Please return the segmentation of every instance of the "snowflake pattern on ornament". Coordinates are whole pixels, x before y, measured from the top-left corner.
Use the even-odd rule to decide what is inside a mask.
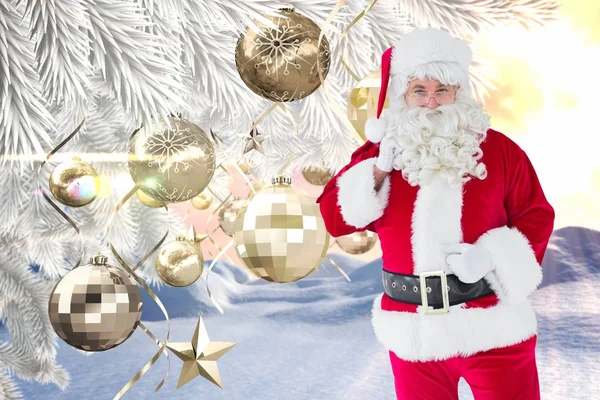
[[[197,140],[192,140],[190,127],[182,128],[180,122],[171,122],[171,126],[166,126],[165,121],[161,121],[158,129],[154,131],[152,137],[148,139],[147,146],[148,154],[152,156],[152,160],[148,164],[149,168],[153,166],[155,161],[159,165],[158,172],[162,173],[166,172],[169,177],[171,172],[180,173],[180,166],[186,171],[190,168],[189,158],[184,156],[193,148],[198,147],[199,144]]]

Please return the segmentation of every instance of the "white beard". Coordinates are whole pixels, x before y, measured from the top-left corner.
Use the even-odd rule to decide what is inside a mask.
[[[392,115],[388,115],[388,135],[393,135],[398,138],[401,150],[394,160],[394,168],[401,171],[403,176],[411,186],[422,186],[436,179],[441,179],[452,186],[460,185],[474,177],[485,179],[487,172],[485,165],[477,161],[484,155],[479,145],[485,140],[490,118],[476,101],[472,97],[458,94],[454,103],[432,109],[421,107],[410,108],[405,105],[392,111]]]

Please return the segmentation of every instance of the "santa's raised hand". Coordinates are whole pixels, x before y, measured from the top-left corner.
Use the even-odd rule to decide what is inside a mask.
[[[448,268],[464,283],[473,283],[478,281],[495,268],[493,264],[491,256],[485,248],[476,245],[465,243],[458,243],[460,244],[442,245],[442,251],[449,253],[446,260],[448,264]]]

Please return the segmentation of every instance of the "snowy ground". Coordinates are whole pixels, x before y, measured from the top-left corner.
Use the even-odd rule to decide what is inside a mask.
[[[198,311],[202,311],[210,338],[215,341],[233,341],[239,343],[219,360],[224,389],[219,388],[200,377],[175,391],[182,362],[173,356],[170,378],[159,393],[152,391],[165,374],[167,364],[163,356],[123,399],[224,399],[279,400],[293,399],[388,400],[394,398],[393,380],[387,353],[374,337],[369,318],[373,298],[381,291],[380,260],[366,265],[349,257],[337,256],[338,261],[351,276],[352,282],[347,282],[331,267],[317,272],[295,284],[279,285],[252,279],[240,268],[220,264],[210,279],[212,289],[218,296],[226,313],[220,315],[207,300],[203,278],[196,286],[185,289],[163,288],[158,293],[171,315],[171,341],[191,340]],[[538,362],[542,389],[542,400],[600,399],[600,290],[596,282],[580,281],[550,285],[536,292],[533,299],[539,318]],[[86,357],[61,342],[57,360],[71,373],[71,386],[63,393],[55,386],[17,380],[25,399],[112,399],[120,389],[155,353],[156,347],[143,332],[138,331],[126,342],[113,350]],[[146,300],[143,321],[159,338],[165,336],[166,326],[157,307]],[[462,399],[473,399],[468,387],[462,380],[459,386]],[[0,339],[8,340],[8,333],[0,331]]]

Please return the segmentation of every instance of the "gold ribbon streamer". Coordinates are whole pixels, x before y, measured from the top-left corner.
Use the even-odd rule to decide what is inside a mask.
[[[359,20],[363,18],[372,7],[376,4],[378,0],[374,0],[358,15],[354,19],[346,28],[342,34],[339,39],[340,42],[346,36],[349,31]],[[339,56],[340,61],[346,70],[352,77],[352,78],[358,82],[361,79],[351,69],[347,64],[342,56]]]
[[[372,0],[372,1],[362,12],[357,15],[354,19],[346,28],[343,32],[339,39],[340,40],[344,38],[352,27],[365,16],[372,7],[376,4],[378,0]]]
[[[76,232],[81,242],[81,250],[79,258],[73,269],[79,267],[83,259],[85,248],[85,244],[81,237],[80,230],[76,223],[53,202],[47,194],[43,187],[41,181],[39,184],[39,189],[45,201],[51,205],[61,216],[64,219],[71,225]],[[80,131],[85,121],[85,117],[72,133],[71,133],[53,149],[48,153],[45,159],[41,164],[37,172],[38,181],[41,172],[44,166],[54,154],[55,154],[75,136]]]
[[[300,141],[298,141],[290,156],[284,164],[279,170],[277,175],[281,175],[289,166],[293,161],[295,157],[297,151],[300,146]],[[299,134],[299,128],[293,116],[287,107],[280,103],[277,103],[292,123],[296,132],[295,138],[298,138]]]
[[[349,120],[347,114],[343,112],[333,98],[332,94],[330,92],[328,87],[325,82],[320,64],[320,53],[318,53],[317,69],[322,87],[328,99],[330,105],[338,117],[346,126],[355,137],[359,143],[364,143],[364,141]],[[320,48],[322,42],[326,32],[334,17],[345,4],[347,0],[338,0],[337,4],[329,15],[320,33],[317,48]],[[351,24],[352,25],[365,15],[368,10],[375,4],[371,3],[364,12],[360,14]],[[346,34],[350,27],[344,31]],[[356,75],[353,72],[352,75]]]
[[[210,273],[218,260],[232,247],[234,243],[233,238],[217,255],[212,261],[207,270],[206,281],[206,285],[208,294],[211,301],[216,308],[223,314],[225,314],[223,310],[216,300],[212,295],[210,290],[208,281],[209,279]]]
[[[247,176],[241,169],[237,164],[239,161],[238,159],[238,162],[233,163],[233,166],[237,173],[238,172],[240,174],[245,181],[245,182],[250,189],[253,195],[256,194],[256,191],[255,191],[253,186]]]
[[[155,389],[156,393],[164,384],[168,377],[170,369],[170,359],[168,354],[165,349],[169,339],[170,331],[170,322],[168,314],[163,304],[158,297],[142,279],[138,277],[134,271],[127,264],[118,253],[109,239],[109,246],[113,254],[119,263],[129,274],[149,295],[157,304],[163,313],[167,323],[167,331],[164,343],[161,344],[160,348],[150,360],[128,381],[116,395],[113,400],[118,400],[154,365],[162,353],[164,352],[168,361],[168,368],[164,378],[160,382]],[[113,219],[117,215],[120,209],[138,190],[137,184],[117,205],[113,215]],[[144,331],[148,334],[150,331],[146,328]],[[150,253],[145,256],[145,258],[150,257]],[[149,337],[154,338],[154,334]]]
[[[326,257],[329,262],[345,277],[348,282],[352,282],[350,278],[340,266],[328,255]]]

